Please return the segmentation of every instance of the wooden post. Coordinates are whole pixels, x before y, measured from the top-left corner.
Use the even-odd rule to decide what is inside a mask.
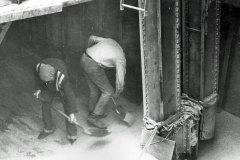
[[[142,71],[143,93],[144,116],[149,117],[156,121],[160,121],[160,106],[161,102],[160,83],[159,60],[159,47],[158,43],[159,41],[158,36],[159,34],[157,26],[158,26],[157,21],[158,16],[157,11],[158,7],[157,6],[159,3],[156,1],[147,1],[148,10],[146,11],[148,12],[146,17],[144,17],[144,12],[139,12],[140,39],[141,45],[141,53]],[[143,7],[145,1],[143,0],[139,0],[139,7]]]
[[[186,72],[184,71],[185,74],[183,76],[185,77],[182,79],[188,79],[185,81],[189,83],[183,85],[188,85],[186,90],[184,91],[191,97],[197,99],[199,99],[200,95],[200,64],[201,36],[201,1],[199,0],[194,1],[188,0],[186,6],[187,4],[188,11],[186,14],[187,19],[188,23],[186,25],[186,29],[185,31],[187,35],[187,41],[186,48],[187,56],[189,56],[183,60],[187,60],[183,63],[188,66],[186,68],[189,70]]]
[[[179,106],[181,91],[181,21],[181,1],[177,0],[162,0],[160,1],[147,1],[147,15],[148,16],[144,17],[144,13],[140,12],[139,20],[140,26],[141,52],[142,66],[143,94],[144,115],[151,118],[156,121],[162,120],[168,117],[172,114],[176,112],[178,106]],[[144,0],[139,0],[139,7],[143,7],[144,3]]]
[[[160,120],[164,120],[164,115],[163,98],[163,73],[162,68],[163,70],[162,57],[162,31],[161,27],[162,23],[161,18],[161,0],[159,0],[157,3],[157,20],[158,36],[158,42],[159,58],[159,74],[160,90],[160,114],[159,112],[160,116]]]
[[[161,26],[162,48],[162,69],[163,89],[162,98],[164,110],[164,119],[168,118],[170,115],[175,113],[179,104],[180,97],[181,93],[181,51],[182,50],[181,43],[181,1],[177,0],[161,0]]]

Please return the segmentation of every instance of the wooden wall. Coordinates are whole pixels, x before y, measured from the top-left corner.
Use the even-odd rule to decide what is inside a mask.
[[[100,1],[95,1],[64,8],[63,12],[29,19],[14,22],[8,34],[8,40],[12,43],[19,44],[19,48],[24,48],[38,53],[43,56],[48,56],[52,54],[56,54],[56,51],[58,51],[57,55],[53,56],[59,56],[59,54],[64,57],[69,54],[78,54],[83,52],[86,48],[86,42],[88,37],[92,34],[113,38],[119,41],[119,24],[120,20],[119,1],[117,0],[102,0]]]

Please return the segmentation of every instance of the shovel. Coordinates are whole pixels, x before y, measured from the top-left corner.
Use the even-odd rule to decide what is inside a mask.
[[[112,100],[114,105],[113,110],[116,114],[118,117],[119,118],[129,126],[132,126],[133,124],[136,120],[136,118],[130,113],[125,110],[121,105],[117,104],[115,99],[112,97]]]
[[[93,128],[89,128],[87,129],[82,126],[77,122],[73,122],[77,127],[81,129],[84,134],[90,136],[101,137],[109,135],[112,132],[107,131],[109,130],[103,129]],[[70,117],[63,112],[53,107],[50,108],[52,109],[64,117],[68,119],[70,119]],[[40,96],[37,98],[40,99],[42,101],[44,101],[44,98]]]
[[[109,130],[103,129],[93,128],[89,128],[87,129],[80,125],[78,122],[74,121],[73,123],[82,130],[82,132],[86,135],[98,137],[101,137],[106,136],[112,132],[107,131]],[[68,119],[70,119],[70,117],[66,115],[66,114],[59,110],[53,107],[51,107],[53,110],[57,112],[61,115]]]

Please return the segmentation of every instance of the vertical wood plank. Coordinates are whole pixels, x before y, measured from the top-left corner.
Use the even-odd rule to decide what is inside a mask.
[[[159,42],[158,36],[159,32],[158,31],[157,16],[158,18],[157,11],[158,7],[156,6],[158,5],[157,1],[147,1],[147,5],[148,7],[147,11],[147,15],[148,16],[144,17],[142,12],[141,12],[139,17],[141,37],[141,53],[143,84],[143,91],[144,103],[144,116],[150,117],[151,118],[156,121],[160,120],[160,94],[160,82],[159,65],[159,61],[158,40]],[[139,6],[143,8],[144,2],[144,1],[139,0]]]
[[[188,37],[188,42],[189,62],[189,72],[188,78],[189,76],[188,92],[189,96],[199,100],[200,96],[200,64],[201,36],[201,32],[199,32],[201,29],[201,0],[197,0],[195,1],[188,1],[189,9],[188,16],[188,20],[189,22],[187,27]]]
[[[166,118],[170,115],[175,113],[178,105],[179,97],[181,93],[180,83],[181,79],[180,72],[180,60],[181,44],[180,46],[181,40],[180,42],[181,37],[180,32],[181,26],[180,21],[181,13],[181,5],[180,1],[176,0],[162,0],[161,6],[162,20],[162,54],[163,76],[163,98],[164,114],[164,118]]]

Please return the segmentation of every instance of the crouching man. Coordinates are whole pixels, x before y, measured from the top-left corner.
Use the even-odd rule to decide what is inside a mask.
[[[119,44],[114,40],[109,38],[105,38],[94,36],[90,36],[88,42],[88,47],[86,51],[83,55],[81,59],[81,65],[85,73],[85,75],[89,88],[90,92],[89,105],[89,115],[87,121],[89,125],[102,129],[106,129],[107,125],[100,119],[106,117],[105,106],[108,102],[111,97],[118,97],[123,90],[124,86],[124,79],[126,71],[126,59],[123,50]],[[109,82],[104,70],[106,68],[116,68],[116,89],[115,94],[113,88]]]
[[[65,119],[65,121],[67,132],[67,138],[70,143],[74,143],[77,138],[77,130],[76,125],[72,123],[76,120],[75,115],[73,114],[77,112],[76,99],[73,91],[71,87],[65,63],[61,59],[50,58],[49,59],[45,59],[38,63],[36,67],[36,79],[38,83],[40,88],[34,93],[34,96],[42,101],[42,117],[44,125],[43,131],[39,134],[38,139],[43,139],[49,135],[54,133],[54,128],[52,119],[51,108],[52,102],[54,97],[59,96],[62,102],[64,108],[64,112],[71,118],[69,119]]]

